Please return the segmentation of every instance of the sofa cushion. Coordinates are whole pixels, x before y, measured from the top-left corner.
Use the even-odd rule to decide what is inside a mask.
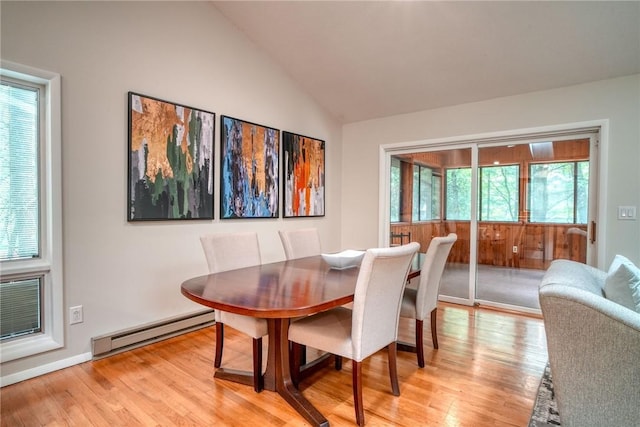
[[[626,257],[622,255],[618,254],[616,254],[610,265],[608,270],[608,274],[612,274],[613,273],[618,269],[621,264],[629,264],[633,265],[633,263]]]
[[[624,256],[616,255],[609,269],[604,288],[606,298],[630,309],[640,313],[640,269]]]

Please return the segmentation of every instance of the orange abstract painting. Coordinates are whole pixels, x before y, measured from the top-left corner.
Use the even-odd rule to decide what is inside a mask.
[[[288,132],[283,132],[284,198],[284,217],[298,217],[325,216],[325,141]]]

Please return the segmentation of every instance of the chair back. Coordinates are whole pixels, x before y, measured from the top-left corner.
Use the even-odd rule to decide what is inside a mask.
[[[321,253],[321,246],[319,233],[316,228],[304,228],[306,229],[290,230],[280,230],[279,232],[280,238],[282,242],[286,257],[288,260],[318,255]]]
[[[423,264],[421,268],[420,279],[416,299],[416,318],[423,321],[437,305],[440,283],[447,259],[453,245],[457,239],[456,233],[451,233],[445,237],[436,237],[432,239],[427,250]]]
[[[376,248],[367,250],[361,264],[355,290],[352,317],[352,330],[353,360],[360,361],[393,342],[397,340],[398,326],[401,302],[406,280],[413,258],[420,247],[419,243],[413,242],[405,245],[387,248]]]
[[[261,257],[257,233],[253,232],[239,232],[235,233],[217,233],[201,236],[200,240],[206,257],[210,273],[214,273],[242,268],[261,264]]]

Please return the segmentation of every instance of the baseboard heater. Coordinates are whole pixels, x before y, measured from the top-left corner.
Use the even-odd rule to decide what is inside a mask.
[[[199,329],[210,326],[214,324],[214,313],[212,309],[207,311],[195,313],[187,316],[179,316],[117,332],[92,338],[91,343],[93,359],[98,359],[169,338]]]

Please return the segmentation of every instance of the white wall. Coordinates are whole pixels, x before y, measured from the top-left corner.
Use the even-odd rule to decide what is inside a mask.
[[[602,215],[606,217],[606,235],[600,232],[599,239],[606,239],[605,252],[599,260],[606,267],[616,253],[621,253],[640,264],[640,221],[618,221],[617,216],[617,205],[640,205],[640,75],[628,77],[533,93],[349,124],[343,127],[343,165],[342,242],[344,247],[366,247],[378,244],[379,215],[378,211],[379,147],[383,144],[401,143],[556,125],[605,119],[609,119],[609,134],[602,138],[608,145],[608,159],[604,165],[606,185],[606,208]]]
[[[208,272],[199,241],[200,234],[219,231],[257,230],[265,262],[285,259],[277,232],[280,228],[319,227],[325,251],[340,249],[341,194],[341,127],[215,9],[209,2],[1,2],[1,58],[62,74],[64,273],[65,307],[84,305],[84,323],[66,327],[65,349],[1,365],[3,376],[66,360],[75,360],[89,352],[91,337],[204,308],[180,295],[179,284],[190,277]],[[217,113],[215,158],[219,159],[219,121],[222,114],[326,140],[326,217],[314,219],[243,220],[127,223],[127,91],[133,91]],[[216,200],[220,169],[215,165]],[[219,216],[218,199],[214,215]]]

